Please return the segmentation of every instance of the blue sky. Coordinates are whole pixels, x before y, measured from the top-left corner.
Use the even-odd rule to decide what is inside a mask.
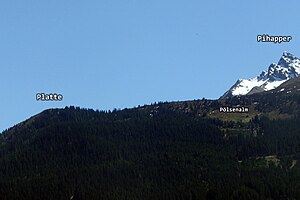
[[[238,78],[250,78],[256,76],[273,62],[277,62],[284,50],[300,56],[299,42],[300,30],[298,24],[300,3],[295,0],[288,3],[273,0],[241,2],[237,0],[221,1],[187,1],[167,0],[163,1],[129,0],[92,0],[88,1],[68,0],[26,0],[1,0],[0,5],[0,64],[1,70],[0,89],[1,93],[0,112],[0,130],[5,129],[45,109],[70,105],[103,110],[137,106],[159,101],[173,101],[206,98],[215,99],[222,95]],[[256,42],[256,36],[263,33],[273,35],[292,35],[294,40],[286,44],[264,44]],[[39,92],[64,94],[63,102],[37,102],[34,95]]]

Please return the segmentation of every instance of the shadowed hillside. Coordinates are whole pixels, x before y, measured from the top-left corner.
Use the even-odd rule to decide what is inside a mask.
[[[299,83],[296,79],[275,90],[263,93],[236,97],[225,100],[198,100],[181,102],[157,103],[124,110],[98,111],[71,106],[64,109],[52,109],[46,110],[3,132],[0,141],[0,199],[297,199],[300,195],[300,167],[299,163],[300,153],[299,92],[298,87]],[[219,106],[249,106],[249,113],[219,113]],[[292,92],[283,92],[283,88]]]

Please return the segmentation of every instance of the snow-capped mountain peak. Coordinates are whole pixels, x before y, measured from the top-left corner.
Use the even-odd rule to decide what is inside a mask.
[[[269,90],[274,89],[286,81],[290,79],[298,77],[300,74],[300,59],[290,53],[285,51],[281,57],[277,64],[273,63],[257,77],[249,79],[240,79],[220,98],[225,98],[237,95],[242,95],[251,94],[255,93]]]

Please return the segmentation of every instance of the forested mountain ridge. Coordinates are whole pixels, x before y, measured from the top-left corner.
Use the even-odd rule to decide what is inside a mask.
[[[275,90],[257,94],[233,97],[225,100],[199,100],[179,102],[161,102],[129,109],[106,111],[96,111],[72,106],[61,109],[52,109],[46,110],[3,132],[0,139],[0,199],[300,199],[300,120],[299,115],[300,96],[296,79]],[[219,113],[220,106],[245,106],[250,108],[250,113]]]
[[[15,126],[3,132],[9,135],[10,134],[17,131],[20,127],[27,128],[32,123],[37,121],[41,123],[49,123],[49,121],[58,122],[62,120],[69,120],[78,121],[87,119],[94,120],[99,118],[109,120],[123,119],[130,116],[134,113],[140,116],[148,117],[156,114],[160,111],[168,110],[172,111],[181,112],[203,117],[211,115],[213,111],[218,111],[221,106],[248,106],[254,108],[249,110],[256,114],[265,114],[277,110],[281,113],[292,115],[297,115],[300,111],[300,77],[289,80],[275,89],[257,94],[237,96],[223,100],[209,100],[204,98],[201,100],[180,101],[176,102],[160,102],[149,105],[140,106],[130,109],[119,110],[115,109],[111,111],[102,111],[90,109],[82,109],[79,107],[70,106],[65,108],[75,111],[68,114],[61,112],[65,109],[52,109],[46,110]],[[80,113],[80,115],[76,115],[76,113]]]

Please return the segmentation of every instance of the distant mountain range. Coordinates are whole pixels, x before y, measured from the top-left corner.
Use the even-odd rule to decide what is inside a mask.
[[[284,52],[282,56],[277,64],[273,63],[269,66],[268,70],[264,70],[260,75],[254,78],[248,79],[240,79],[226,92],[219,99],[223,99],[239,95],[245,95],[257,93],[271,90],[276,88],[283,83],[290,79],[298,77],[300,73],[300,59],[288,52]]]

